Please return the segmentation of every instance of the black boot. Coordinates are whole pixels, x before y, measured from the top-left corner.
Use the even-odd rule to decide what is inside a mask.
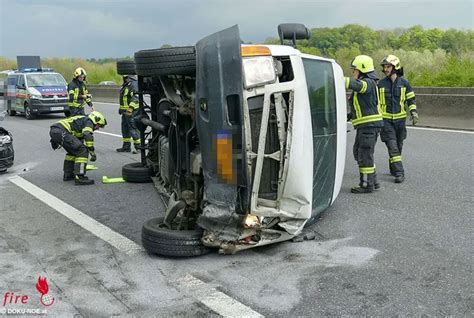
[[[74,174],[72,174],[70,175],[65,173],[63,176],[63,181],[70,181],[74,180],[75,176],[74,178]]]
[[[381,187],[379,182],[378,181],[377,174],[375,173],[373,177],[374,190],[379,190],[380,188]]]
[[[396,176],[395,177],[395,183],[400,183],[404,182],[405,178],[404,175],[398,175]]]
[[[351,190],[352,193],[360,194],[363,193],[370,193],[374,191],[374,174],[366,174],[360,173],[360,181],[359,186],[352,187]]]
[[[131,152],[131,143],[129,142],[124,142],[121,148],[116,149],[117,152]]]
[[[64,160],[63,171],[64,172],[63,177],[63,181],[70,181],[74,180],[74,172],[73,174],[74,168],[74,161],[68,160]]]
[[[88,177],[84,176],[85,175],[75,176],[75,185],[90,185],[94,184],[94,180],[88,179]]]
[[[361,194],[362,193],[371,193],[375,190],[374,189],[373,187],[369,187],[365,186],[366,187],[360,186],[356,186],[351,188],[351,193]]]

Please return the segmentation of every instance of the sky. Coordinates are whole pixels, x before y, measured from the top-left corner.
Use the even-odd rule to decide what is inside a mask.
[[[143,49],[158,48],[165,44],[176,46],[185,45],[192,45],[205,36],[234,25],[238,23],[242,41],[255,43],[262,42],[269,37],[277,37],[277,24],[282,23],[304,23],[308,28],[329,27],[339,27],[352,22],[377,29],[407,28],[418,24],[426,29],[437,28],[444,30],[451,28],[466,30],[474,28],[474,0],[389,0],[366,0],[360,1],[336,0],[330,1],[308,0],[128,0],[81,0],[77,1],[65,0],[0,0],[0,56],[14,58],[18,55],[39,55],[43,57],[70,57],[95,58],[133,56],[134,52]]]

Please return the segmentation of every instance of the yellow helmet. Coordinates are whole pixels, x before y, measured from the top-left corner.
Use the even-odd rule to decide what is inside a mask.
[[[105,118],[100,112],[96,111],[92,111],[88,116],[94,125],[99,125],[100,127],[104,127],[107,123],[107,122]]]
[[[394,69],[396,70],[400,70],[401,66],[401,64],[399,58],[394,55],[387,55],[382,59],[381,63],[382,67],[384,65],[393,65]]]
[[[372,58],[366,55],[358,55],[353,59],[350,66],[358,70],[363,73],[367,73],[372,72],[374,71],[374,67],[373,60]]]
[[[80,67],[79,67],[75,69],[74,74],[74,78],[76,78],[82,75],[85,76],[87,76],[87,74],[85,70],[86,69],[84,69]]]

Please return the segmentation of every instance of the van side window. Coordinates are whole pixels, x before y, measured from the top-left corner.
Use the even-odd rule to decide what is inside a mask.
[[[20,76],[16,75],[13,75],[8,77],[7,84],[10,85],[16,86],[17,85],[18,77]]]
[[[25,79],[23,75],[20,75],[18,81],[18,87],[22,87],[23,89],[26,85],[25,84]]]
[[[303,58],[303,62],[306,76],[313,126],[313,133],[323,135],[336,133],[337,129],[336,108],[336,104],[334,76],[331,62]]]

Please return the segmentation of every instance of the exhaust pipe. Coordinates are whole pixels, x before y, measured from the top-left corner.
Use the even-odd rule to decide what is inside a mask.
[[[145,117],[141,117],[140,119],[141,123],[147,126],[151,127],[156,130],[160,131],[162,133],[166,133],[166,127],[162,124],[158,122],[151,120]]]

